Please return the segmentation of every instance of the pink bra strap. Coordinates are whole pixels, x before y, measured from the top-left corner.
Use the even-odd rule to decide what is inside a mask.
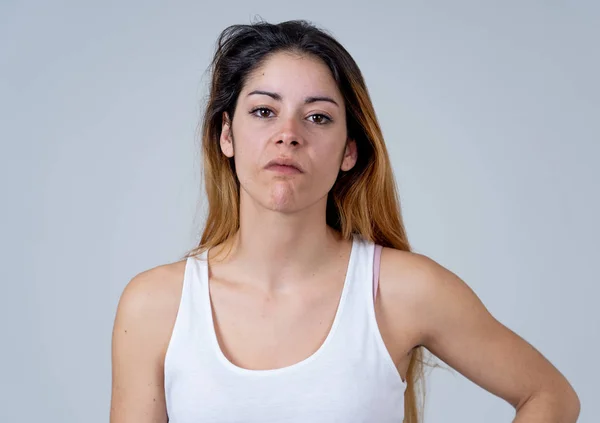
[[[379,281],[380,259],[383,246],[375,244],[374,252],[373,275],[373,293],[374,301],[376,297]]]

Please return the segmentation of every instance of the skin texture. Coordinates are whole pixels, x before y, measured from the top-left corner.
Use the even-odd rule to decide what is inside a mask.
[[[352,245],[325,224],[326,198],[340,171],[350,170],[356,163],[356,143],[347,137],[343,99],[326,65],[313,58],[277,52],[249,77],[239,97],[233,118],[225,114],[220,145],[224,155],[234,158],[240,185],[240,231],[228,243],[209,250],[210,288],[216,331],[222,352],[233,364],[250,369],[280,368],[299,362],[317,350],[329,332],[339,300]],[[518,412],[515,422],[574,422],[579,412],[579,402],[569,383],[537,350],[493,318],[472,290],[456,275],[423,255],[383,248],[378,295],[375,304],[378,324],[389,352],[404,381],[412,350],[420,344],[478,385],[512,404]],[[152,268],[135,276],[125,287],[118,306],[113,329],[111,423],[167,422],[164,394],[164,358],[175,320],[181,292],[185,260]],[[267,162],[280,156],[297,160],[305,172],[289,175],[265,169]],[[218,261],[220,251],[225,247],[233,247],[227,259]],[[317,97],[326,97],[333,101],[308,101]]]

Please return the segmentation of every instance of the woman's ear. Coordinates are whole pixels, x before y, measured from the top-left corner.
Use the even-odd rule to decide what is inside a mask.
[[[231,123],[229,116],[227,112],[223,112],[222,117],[222,126],[220,140],[219,139],[221,149],[224,155],[230,158],[234,156],[233,140],[232,136]]]
[[[348,138],[346,145],[342,162],[340,168],[343,171],[347,171],[351,169],[355,166],[357,159],[357,148],[355,140]]]

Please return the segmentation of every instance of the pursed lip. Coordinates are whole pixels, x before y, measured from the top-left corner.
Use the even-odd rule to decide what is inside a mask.
[[[303,173],[304,171],[300,164],[295,160],[291,158],[282,157],[271,160],[265,167],[265,169],[269,168],[270,166],[277,165],[289,166],[294,168]]]

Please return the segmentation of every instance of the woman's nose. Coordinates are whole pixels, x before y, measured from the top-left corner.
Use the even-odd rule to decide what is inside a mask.
[[[297,117],[292,116],[281,120],[281,125],[278,129],[275,140],[278,143],[291,144],[295,145],[303,142],[301,123]]]

